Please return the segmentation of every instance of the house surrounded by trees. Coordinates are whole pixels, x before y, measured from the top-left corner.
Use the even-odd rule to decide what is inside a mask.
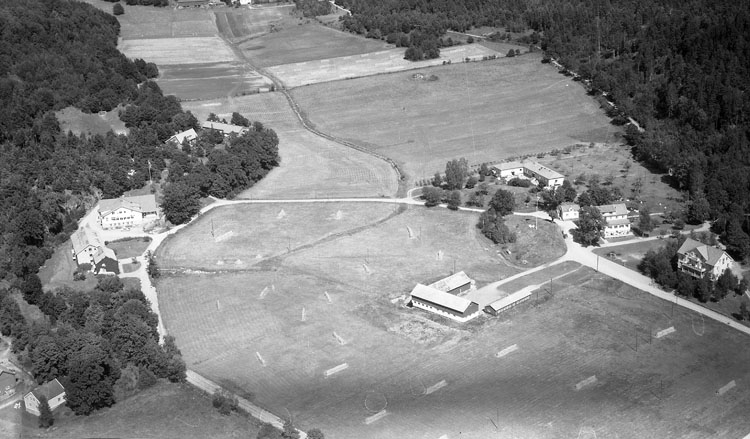
[[[514,161],[501,163],[493,167],[493,172],[500,178],[511,179],[509,178],[524,177],[533,180],[545,188],[551,189],[562,185],[565,177],[561,174],[545,166],[534,161],[526,160],[521,162]]]
[[[200,128],[214,130],[220,132],[225,138],[232,134],[240,136],[251,129],[247,127],[219,122],[211,121],[205,121]]]
[[[703,278],[707,276],[711,280],[715,282],[730,266],[735,260],[724,251],[716,247],[707,245],[695,240],[688,238],[677,251],[678,261],[677,260],[678,270],[696,278]]]
[[[42,396],[46,397],[50,410],[54,410],[58,407],[66,402],[66,395],[65,390],[57,378],[38,387],[24,396],[24,402],[26,411],[36,416],[40,416],[39,404]]]
[[[179,148],[183,143],[186,140],[192,145],[197,138],[197,132],[192,128],[188,129],[188,130],[177,133],[168,139],[165,143]]]

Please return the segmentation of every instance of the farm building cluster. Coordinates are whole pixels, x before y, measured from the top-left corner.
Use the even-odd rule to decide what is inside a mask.
[[[71,235],[72,249],[73,258],[79,269],[86,269],[96,274],[120,274],[119,263],[113,250],[105,246],[101,241],[96,231],[88,227],[81,227]]]
[[[492,172],[499,178],[507,179],[520,178],[530,179],[535,184],[541,185],[545,188],[551,189],[562,185],[565,177],[561,174],[545,166],[534,161],[527,160],[519,162],[514,161],[501,163],[492,168]]]
[[[617,203],[608,205],[594,206],[601,214],[604,221],[602,232],[602,237],[606,239],[633,235],[628,209],[624,203]],[[560,219],[564,221],[575,221],[579,219],[580,206],[578,204],[566,202],[559,205],[557,209],[557,214]]]
[[[480,312],[479,305],[475,302],[459,296],[475,288],[475,282],[461,271],[428,285],[418,283],[411,292],[409,303],[413,306],[451,319],[458,322],[466,322],[478,316]]]

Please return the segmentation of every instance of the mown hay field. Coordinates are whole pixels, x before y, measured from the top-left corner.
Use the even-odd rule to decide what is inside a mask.
[[[183,100],[202,100],[253,93],[258,92],[259,88],[268,87],[272,84],[270,80],[254,71],[249,69],[243,64],[236,62],[222,62],[210,64],[189,64],[160,66],[160,75],[157,81],[165,94],[172,94]]]
[[[127,134],[129,130],[119,118],[119,114],[120,108],[116,108],[101,115],[97,114],[84,113],[80,109],[70,106],[57,111],[55,115],[60,123],[61,128],[64,132],[71,131],[75,134],[80,135],[81,133],[104,134],[111,130],[117,134]]]
[[[239,112],[252,121],[259,121],[276,131],[279,137],[280,166],[274,169],[256,185],[240,194],[239,198],[303,198],[389,196],[394,195],[398,188],[397,173],[387,162],[365,153],[341,145],[313,134],[304,129],[281,93],[262,93],[254,95],[198,102],[182,102],[183,109],[192,111],[200,120],[204,120],[211,112],[229,120],[233,111]]]
[[[255,38],[240,38],[245,35],[252,36],[257,30],[256,23],[266,26],[270,26],[267,14],[256,16],[256,11],[251,10],[242,16],[243,23],[229,27],[229,32],[222,24],[222,20],[216,19],[220,30],[230,38],[241,39],[240,50],[256,65],[263,67],[325,59],[380,51],[393,46],[382,41],[371,39],[333,29],[307,19],[300,20],[287,16],[278,21],[273,21],[274,31]]]
[[[394,213],[398,206],[382,203],[309,203],[301,204],[282,203],[278,204],[242,204],[216,208],[201,217],[178,234],[170,236],[160,247],[156,255],[161,268],[171,269],[178,268],[231,271],[246,269],[267,259],[293,252],[320,241],[379,221]]]
[[[746,336],[671,305],[585,268],[557,280],[554,289],[498,318],[483,316],[468,325],[457,325],[389,301],[390,291],[341,283],[313,267],[296,267],[292,261],[276,270],[166,277],[159,282],[160,304],[169,333],[175,335],[189,367],[241,393],[254,396],[258,404],[283,415],[288,409],[302,428],[319,427],[331,438],[430,438],[444,436],[482,439],[496,435],[503,437],[557,438],[578,436],[660,438],[742,437],[750,428],[750,422],[744,414],[750,409],[750,375]],[[364,420],[385,406],[388,415],[369,425]],[[659,340],[648,335],[671,326],[677,331]],[[323,372],[345,362],[348,368],[326,378]],[[495,354],[515,343],[519,349],[499,359]],[[716,391],[733,379],[737,386],[720,396]],[[596,382],[577,391],[575,385],[594,375]],[[445,386],[427,395],[426,390],[445,381]]]
[[[439,58],[414,62],[404,59],[404,48],[397,48],[344,56],[340,53],[335,57],[328,58],[312,57],[308,60],[288,64],[278,65],[268,68],[269,72],[277,77],[289,88],[300,86],[380,74],[411,70],[450,63],[462,63],[468,58],[474,62],[490,56],[504,56],[479,44],[472,44],[441,49]]]
[[[179,64],[203,64],[236,61],[235,56],[230,47],[218,36],[210,37],[194,37],[135,39],[123,40],[118,49],[130,58],[141,58],[148,62],[154,62],[157,66]]]
[[[429,178],[437,171],[443,171],[448,160],[464,157],[473,164],[547,151],[580,142],[597,142],[612,141],[618,131],[580,85],[540,62],[540,56],[530,55],[476,63],[464,63],[421,69],[417,73],[438,76],[434,82],[413,77],[415,72],[406,72],[311,85],[292,90],[294,97],[317,128],[325,132],[363,144],[400,162],[412,179]]]

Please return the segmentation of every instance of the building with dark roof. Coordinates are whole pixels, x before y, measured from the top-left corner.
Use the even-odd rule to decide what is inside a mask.
[[[678,270],[697,278],[702,278],[708,276],[711,280],[715,280],[727,270],[734,261],[726,252],[716,247],[707,245],[695,240],[688,238],[678,250]]]

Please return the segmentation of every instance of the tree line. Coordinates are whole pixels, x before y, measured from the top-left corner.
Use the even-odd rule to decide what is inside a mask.
[[[39,384],[58,378],[66,391],[66,403],[77,415],[87,415],[98,409],[110,406],[153,384],[160,378],[179,383],[185,380],[186,367],[173,338],[167,336],[161,346],[157,330],[158,316],[151,311],[149,302],[138,288],[125,287],[120,279],[114,276],[101,276],[94,290],[83,292],[64,287],[42,294],[41,289],[24,291],[25,297],[30,303],[38,305],[45,315],[44,323],[28,323],[24,318],[17,303],[7,289],[0,289],[0,333],[12,338],[11,350],[23,364],[28,365],[34,378]]]

